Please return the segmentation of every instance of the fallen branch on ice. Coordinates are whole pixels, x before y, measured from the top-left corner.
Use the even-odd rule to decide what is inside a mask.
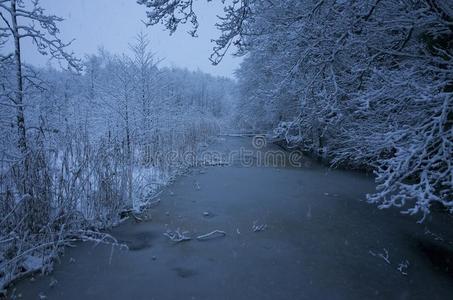
[[[146,209],[149,209],[156,206],[161,203],[161,201],[160,199],[154,200],[155,199],[161,195],[163,191],[161,191],[159,192],[153,196],[147,201],[140,205],[139,210],[140,211],[142,211]],[[155,201],[152,201],[153,200]]]
[[[226,232],[219,230],[215,230],[211,232],[203,235],[198,236],[196,239],[199,241],[203,241],[212,239],[226,236]]]
[[[189,231],[185,231],[181,232],[179,228],[175,231],[166,230],[168,231],[164,233],[164,236],[168,237],[171,241],[179,243],[178,242],[188,241],[192,239],[188,235]]]
[[[373,256],[382,258],[386,263],[391,264],[389,258],[389,254],[386,248],[384,248],[384,253],[376,253],[370,250],[369,253]]]
[[[148,209],[156,206],[161,203],[161,200],[160,199],[156,199],[158,200],[148,202],[144,204],[140,207],[140,210]]]
[[[253,233],[254,232],[258,232],[263,231],[267,229],[267,224],[256,224],[256,220],[252,226]]]
[[[407,270],[410,264],[408,260],[405,260],[403,261],[399,264],[397,269],[401,274],[405,275],[409,274],[407,272]]]

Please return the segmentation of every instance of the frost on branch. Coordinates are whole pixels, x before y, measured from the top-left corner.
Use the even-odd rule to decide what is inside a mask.
[[[155,25],[160,23],[164,25],[171,33],[175,32],[180,24],[185,24],[189,21],[192,25],[192,28],[189,33],[195,37],[198,27],[198,20],[193,8],[193,0],[181,0],[177,1],[169,0],[137,0],[138,4],[146,6],[148,22],[145,23],[148,25]]]
[[[217,238],[221,237],[225,237],[226,236],[226,232],[219,230],[215,230],[211,232],[199,236],[198,235],[196,239],[199,241],[203,241]]]
[[[188,234],[190,233],[187,231],[180,231],[180,229],[179,228],[174,231],[168,230],[163,234],[172,241],[177,243],[191,240],[192,239]]]
[[[441,203],[453,214],[453,169],[452,165],[453,141],[453,131],[451,121],[453,106],[451,95],[445,95],[443,105],[435,110],[431,117],[415,128],[408,128],[397,134],[398,138],[393,143],[403,145],[396,147],[394,157],[379,160],[377,171],[377,193],[368,196],[369,201],[379,203],[379,207],[386,208],[391,206],[404,207],[408,201],[412,201],[416,204],[404,212],[411,214],[422,213],[423,219],[429,213],[430,205],[435,202]]]
[[[219,21],[216,26],[222,34],[216,39],[211,39],[214,43],[213,52],[209,60],[215,65],[219,64],[231,46],[233,45],[239,49],[238,54],[242,54],[243,42],[243,37],[245,29],[245,24],[252,14],[250,0],[233,0],[229,2],[221,1],[224,5],[224,16],[218,16]],[[191,27],[188,32],[193,36],[197,36],[197,32],[199,25],[197,16],[194,10],[194,0],[138,0],[137,3],[146,7],[147,20],[145,23],[150,26],[158,24],[162,24],[171,34],[175,32],[181,24],[191,23]],[[205,0],[208,2],[212,0]]]
[[[374,170],[377,176],[378,189],[367,199],[383,208],[397,206],[407,213],[420,215],[423,220],[433,204],[439,203],[453,213],[452,145],[453,87],[453,39],[452,22],[453,4],[449,1],[401,1],[397,0],[335,1],[303,1],[290,0],[276,2],[254,1],[249,3],[252,14],[242,31],[242,50],[248,53],[238,73],[241,98],[237,123],[247,130],[258,131],[275,129],[275,137],[293,147],[300,147],[325,159],[335,166]]]

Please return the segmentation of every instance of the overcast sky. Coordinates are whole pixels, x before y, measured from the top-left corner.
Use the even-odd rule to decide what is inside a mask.
[[[188,28],[181,27],[172,37],[158,25],[147,28],[142,22],[145,18],[145,7],[137,4],[135,0],[40,0],[41,5],[49,12],[65,19],[60,25],[61,35],[64,41],[75,39],[71,48],[78,56],[95,53],[100,46],[113,53],[129,53],[128,45],[140,31],[147,33],[151,41],[152,52],[156,52],[157,57],[164,58],[162,65],[183,67],[193,70],[201,70],[216,75],[233,77],[233,72],[239,66],[240,58],[228,56],[219,66],[212,66],[208,59],[213,45],[209,40],[218,36],[218,32],[214,25],[217,19],[215,15],[223,13],[219,1],[209,2],[205,0],[199,0],[196,7],[200,23],[199,38],[194,38],[186,33]],[[25,61],[37,65],[45,65],[48,58],[40,56],[30,48],[31,44],[26,41],[23,46]]]

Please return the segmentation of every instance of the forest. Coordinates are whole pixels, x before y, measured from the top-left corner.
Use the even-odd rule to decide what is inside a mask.
[[[152,36],[145,31],[136,33],[128,46],[128,54],[113,53],[101,47],[97,53],[85,55],[69,51],[71,43],[61,39],[59,26],[63,19],[48,13],[45,6],[36,0],[0,0],[0,291],[21,278],[37,272],[50,272],[66,246],[81,241],[114,244],[120,243],[106,231],[120,224],[125,217],[141,220],[140,214],[155,202],[161,189],[199,163],[196,159],[188,161],[184,154],[197,154],[224,135],[235,133],[266,134],[269,143],[277,143],[287,149],[298,149],[319,160],[330,169],[357,170],[373,174],[375,188],[364,196],[369,206],[416,217],[410,222],[425,224],[435,211],[451,216],[453,211],[453,2],[449,0],[286,0],[279,1],[241,0],[220,1],[223,11],[216,25],[218,36],[213,36],[212,64],[221,65],[225,57],[232,54],[242,61],[233,78],[215,76],[204,72],[162,65],[162,60],[153,50]],[[200,14],[194,0],[139,0],[132,4],[143,9],[144,21],[148,27],[161,26],[172,34],[178,30],[187,30],[191,36],[197,37]],[[25,63],[21,54],[23,40],[32,40],[34,52],[53,59],[46,67]]]

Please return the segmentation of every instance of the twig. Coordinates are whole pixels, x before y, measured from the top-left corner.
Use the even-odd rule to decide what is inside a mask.
[[[398,266],[397,270],[404,275],[407,275],[407,270],[410,264],[408,260],[405,260],[401,262]]]
[[[199,241],[209,240],[212,239],[220,237],[222,237],[226,236],[226,232],[219,230],[215,230],[213,231],[203,235],[198,236],[196,239]]]
[[[171,241],[179,243],[180,242],[187,241],[191,240],[191,236],[190,238],[187,234],[190,232],[186,231],[181,232],[179,228],[175,231],[166,230],[168,231],[165,234],[164,232],[164,236],[168,237]]]
[[[156,206],[161,203],[161,200],[160,199],[156,199],[158,200],[147,202],[145,203],[140,206],[140,210],[148,209]]]
[[[384,248],[384,253],[376,253],[370,250],[369,253],[373,256],[382,258],[386,263],[391,264],[389,258],[389,254],[386,248]]]
[[[267,224],[261,224],[257,225],[256,222],[257,222],[256,220],[252,226],[253,233],[254,232],[258,232],[263,231],[267,229]]]

